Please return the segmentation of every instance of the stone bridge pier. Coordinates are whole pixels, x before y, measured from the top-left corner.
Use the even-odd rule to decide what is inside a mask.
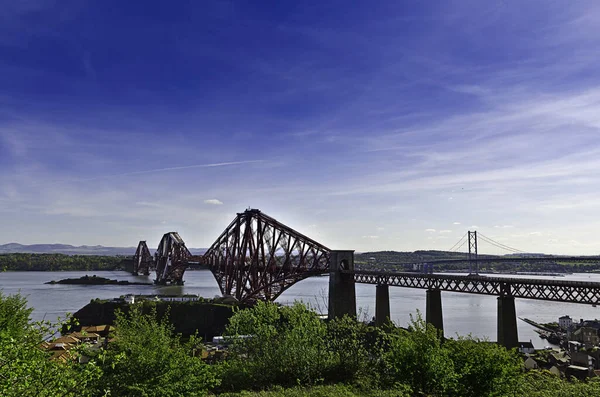
[[[515,304],[515,298],[511,294],[511,290],[510,285],[504,283],[501,287],[502,295],[497,298],[498,302],[497,339],[498,343],[508,348],[518,347],[518,334],[516,313]]]
[[[356,318],[356,304],[354,256],[354,251],[330,251],[330,258],[329,302],[328,313],[329,320],[346,315]],[[500,295],[497,299],[497,342],[509,349],[518,346],[518,335],[515,305],[515,298],[511,290],[511,285],[506,282],[502,282],[498,291]],[[375,324],[379,326],[391,321],[389,288],[390,284],[389,276],[375,274],[369,283],[376,284]],[[426,290],[426,308],[425,319],[427,323],[432,324],[444,336],[444,326],[441,293],[442,286],[436,282],[432,282]]]
[[[433,325],[441,334],[443,336],[444,329],[443,328],[442,302],[441,297],[441,291],[438,289],[428,289],[426,292],[426,322]]]
[[[355,281],[353,273],[344,273],[343,271],[354,272],[354,250],[338,250],[330,252],[330,261],[329,265],[330,269],[329,290],[328,317],[330,319],[341,317],[348,315],[353,318],[356,318],[356,304]]]
[[[502,290],[502,295],[497,298],[497,342],[507,348],[511,348],[518,347],[518,341],[517,320],[515,306],[515,298],[510,293],[510,285],[503,285]],[[426,290],[426,308],[425,319],[427,323],[432,324],[444,337],[444,326],[441,293],[441,289],[431,288]],[[376,285],[375,325],[379,326],[391,321],[389,293],[389,286],[382,277]],[[350,311],[355,314],[355,305],[351,307],[343,306],[348,310],[345,314],[350,314]]]

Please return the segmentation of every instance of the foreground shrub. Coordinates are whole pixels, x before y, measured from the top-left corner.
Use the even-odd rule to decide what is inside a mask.
[[[514,395],[523,372],[522,360],[515,350],[510,351],[499,345],[470,337],[459,337],[455,340],[446,340],[442,347],[447,351],[447,356],[453,364],[457,380],[452,395],[469,397]]]
[[[33,309],[27,307],[26,300],[19,295],[5,296],[0,291],[0,396],[7,397],[22,397],[89,396],[94,392],[90,384],[101,375],[99,369],[93,364],[82,366],[76,360],[78,353],[77,349],[73,349],[70,353],[65,355],[65,361],[50,360],[51,353],[40,348],[45,336],[53,334],[58,326],[43,322],[33,323],[28,319]]]
[[[411,332],[400,332],[392,335],[389,350],[384,353],[385,370],[382,380],[382,386],[387,387],[398,383],[409,385],[415,393],[422,393],[428,395],[449,395],[456,387],[457,377],[448,351],[443,348],[440,336],[435,328],[426,325],[419,315],[416,320],[412,321]]]
[[[239,311],[231,318],[225,334],[234,341],[230,348],[230,358],[221,367],[223,379],[223,387],[227,390],[236,390],[274,385],[283,385],[314,384],[323,381],[323,374],[331,364],[331,354],[327,347],[325,340],[327,329],[325,323],[312,311],[298,302],[290,307],[280,307],[271,303],[258,302],[253,308]]]
[[[109,393],[114,396],[166,397],[173,396],[204,396],[206,391],[218,385],[214,369],[192,354],[199,344],[193,336],[188,343],[182,343],[178,336],[173,335],[173,328],[164,317],[160,322],[156,318],[156,313],[142,314],[139,306],[134,306],[127,315],[117,313],[115,341],[109,345],[109,349],[96,359],[105,373],[96,389]]]
[[[363,390],[358,389],[345,385],[324,385],[320,386],[315,386],[307,388],[299,387],[289,388],[285,389],[280,387],[272,390],[251,392],[247,391],[232,393],[226,393],[218,395],[221,397],[410,397],[412,395],[407,387],[400,387],[394,390],[379,390],[375,389]]]
[[[587,382],[583,382],[575,380],[569,381],[562,379],[547,371],[530,371],[519,379],[520,386],[519,391],[513,395],[519,395],[531,397],[553,397],[557,396],[564,397],[583,397],[600,396],[600,381],[596,379],[592,379]]]

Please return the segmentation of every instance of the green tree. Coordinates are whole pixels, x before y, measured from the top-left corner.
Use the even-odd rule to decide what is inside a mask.
[[[331,320],[327,324],[327,345],[333,356],[333,364],[327,377],[331,381],[338,381],[358,383],[364,386],[372,386],[378,384],[382,356],[386,342],[387,333],[385,329],[367,326],[366,324],[348,316]]]
[[[499,345],[470,337],[459,337],[455,340],[447,339],[443,345],[443,347],[452,363],[458,380],[455,384],[454,395],[467,397],[496,396],[512,395],[518,385],[519,380],[522,376],[523,368],[522,361],[516,352],[508,350]]]
[[[221,366],[223,375],[223,387],[229,390],[272,385],[314,384],[323,381],[323,374],[330,368],[332,355],[327,348],[326,339],[327,327],[315,313],[299,302],[289,307],[280,307],[272,303],[259,302],[253,308],[236,312],[232,317],[225,333],[233,342],[229,360]]]
[[[26,307],[26,300],[19,295],[5,296],[0,291],[0,395],[6,397],[18,397],[91,396],[92,390],[88,386],[100,376],[100,371],[93,363],[88,365],[80,365],[76,360],[78,352],[73,349],[65,362],[50,360],[50,354],[40,347],[44,336],[54,334],[56,327],[46,323],[30,323],[29,318],[32,309]]]
[[[193,396],[203,396],[208,389],[215,387],[218,383],[214,369],[206,364],[198,357],[193,356],[193,352],[199,352],[201,347],[195,336],[183,344],[180,337],[173,334],[173,328],[166,317],[158,322],[155,310],[148,314],[142,314],[140,306],[134,305],[127,315],[117,313],[115,340],[105,352],[98,357],[98,363],[105,373],[96,388],[100,391],[108,392],[114,396],[148,397]]]
[[[412,321],[410,332],[397,332],[391,335],[389,350],[384,354],[385,368],[382,379],[384,387],[389,387],[397,383],[409,385],[415,393],[421,393],[427,395],[448,395],[455,389],[457,378],[452,361],[447,350],[443,349],[441,336],[433,326],[426,324],[419,314]]]

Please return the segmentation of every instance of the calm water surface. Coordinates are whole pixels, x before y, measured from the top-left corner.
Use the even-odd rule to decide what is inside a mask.
[[[209,298],[220,294],[218,285],[208,270],[185,272],[185,286],[89,286],[67,285],[45,285],[47,281],[79,277],[93,274],[112,279],[151,282],[153,276],[135,276],[121,271],[87,272],[83,271],[71,272],[8,272],[0,273],[0,288],[4,294],[20,293],[27,296],[29,304],[34,308],[33,317],[36,320],[44,319],[53,321],[67,313],[73,313],[88,303],[92,298],[111,299],[126,294],[196,294]],[[495,296],[442,292],[442,300],[445,332],[447,336],[471,334],[478,337],[486,337],[492,340],[496,340],[497,314],[497,301]],[[590,319],[600,317],[600,308],[594,308],[588,305],[516,299],[517,316],[531,319],[538,322],[551,322],[566,314],[577,320],[581,318]],[[322,313],[327,312],[327,303],[328,277],[313,277],[297,283],[281,295],[277,302],[288,304],[298,299],[309,303]],[[411,314],[415,315],[418,310],[425,313],[425,290],[394,287],[390,287],[391,317],[398,325],[405,326],[409,323]],[[370,319],[375,313],[375,285],[356,284],[357,306],[365,319]],[[548,344],[538,336],[528,324],[518,320],[519,340],[524,341],[532,340],[537,349]],[[600,274],[574,274],[563,277],[546,276],[538,278],[600,282]]]

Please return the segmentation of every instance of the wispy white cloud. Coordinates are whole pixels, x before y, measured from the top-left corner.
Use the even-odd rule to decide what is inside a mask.
[[[217,199],[206,199],[208,200],[204,200],[205,205],[206,204],[215,205],[222,205],[223,203],[223,202]]]
[[[209,168],[231,166],[249,164],[256,163],[260,163],[265,160],[247,160],[245,161],[225,162],[219,163],[199,164],[180,166],[169,167],[152,169],[148,170],[134,171],[117,174],[97,176],[98,177],[78,179],[74,181],[78,181],[76,182],[90,181],[113,178],[131,176],[159,173],[171,171],[175,171],[192,169],[199,168]]]

